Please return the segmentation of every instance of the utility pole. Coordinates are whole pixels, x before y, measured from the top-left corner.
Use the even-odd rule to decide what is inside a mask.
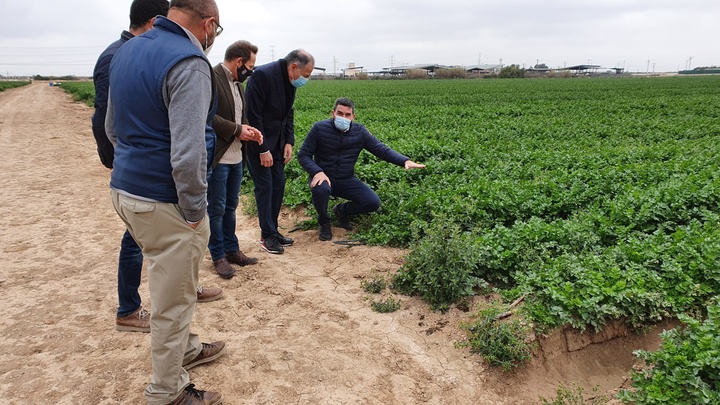
[[[691,70],[691,66],[693,57],[691,55],[689,58],[688,66],[688,70]]]
[[[648,58],[647,63],[646,73],[649,73],[650,60]]]
[[[270,45],[271,51],[271,61],[274,61],[275,59],[275,45]]]
[[[394,63],[395,59],[394,55],[391,55],[390,60],[390,66],[391,68],[394,67]]]

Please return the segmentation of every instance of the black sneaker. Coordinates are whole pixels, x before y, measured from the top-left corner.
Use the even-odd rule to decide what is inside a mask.
[[[260,240],[261,247],[269,253],[276,254],[283,254],[284,250],[277,238],[275,234],[269,237]]]
[[[333,214],[337,221],[339,226],[349,231],[352,231],[353,227],[353,225],[351,224],[349,216],[341,214],[340,212],[339,205],[337,205],[332,210]]]
[[[319,225],[319,239],[322,241],[328,241],[332,240],[332,233],[331,224],[332,223],[328,222],[327,223]]]
[[[294,243],[294,240],[288,237],[286,237],[279,233],[276,233],[276,237],[280,245],[285,247],[290,246]]]

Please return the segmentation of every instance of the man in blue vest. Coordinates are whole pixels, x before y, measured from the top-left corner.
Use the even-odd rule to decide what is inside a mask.
[[[134,0],[130,9],[130,24],[129,31],[123,31],[120,38],[108,46],[99,57],[94,69],[93,77],[95,90],[95,112],[92,118],[92,129],[97,145],[98,154],[103,165],[110,169],[113,168],[114,147],[107,137],[104,126],[107,106],[109,81],[109,69],[113,56],[122,45],[130,39],[152,29],[155,20],[158,15],[166,16],[170,3],[166,0]],[[141,277],[143,257],[141,250],[127,230],[122,237],[118,263],[118,298],[119,304],[116,317],[116,330],[150,333],[149,313],[141,304],[141,299],[138,289],[141,282]],[[219,299],[222,295],[222,290],[218,288],[204,288],[199,286],[197,292],[199,302],[207,302]]]
[[[222,404],[222,393],[199,391],[190,382],[187,369],[216,359],[226,351],[224,342],[200,343],[198,336],[189,332],[196,304],[199,270],[207,245],[210,232],[206,209],[207,177],[213,154],[215,135],[211,125],[216,109],[212,68],[204,53],[209,51],[217,35],[221,33],[218,8],[214,0],[172,0],[167,18],[158,16],[153,29],[127,42],[116,53],[110,65],[110,84],[105,130],[115,149],[110,186],[113,206],[148,261],[148,277],[152,308],[150,317],[151,335],[152,377],[144,393],[149,404]]]

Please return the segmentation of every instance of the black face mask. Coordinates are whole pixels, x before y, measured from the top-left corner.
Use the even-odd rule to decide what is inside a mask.
[[[244,82],[247,78],[251,76],[253,72],[252,70],[246,68],[245,64],[244,64],[237,68],[237,77],[239,82]]]

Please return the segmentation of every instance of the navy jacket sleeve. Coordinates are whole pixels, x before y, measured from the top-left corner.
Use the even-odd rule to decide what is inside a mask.
[[[291,108],[287,116],[287,120],[285,124],[286,126],[285,130],[286,135],[285,142],[286,144],[295,145],[294,132],[294,107]],[[284,145],[281,146],[284,148]]]
[[[113,168],[114,148],[107,137],[104,126],[107,108],[108,93],[109,85],[109,67],[112,59],[112,55],[107,55],[101,57],[97,62],[93,76],[95,88],[95,100],[94,104],[95,110],[92,120],[92,129],[94,137],[96,141],[98,154],[102,164],[108,168]]]
[[[365,130],[364,139],[364,148],[374,155],[381,159],[399,166],[404,166],[404,163],[410,158],[395,151],[383,143],[374,136],[369,131]]]
[[[263,108],[268,94],[270,90],[269,79],[265,73],[261,71],[256,71],[249,80],[247,84],[246,95],[247,107],[246,111],[249,124],[257,129],[262,133],[265,134],[263,122]],[[269,150],[265,142],[261,145],[257,145],[257,149],[260,154]]]

